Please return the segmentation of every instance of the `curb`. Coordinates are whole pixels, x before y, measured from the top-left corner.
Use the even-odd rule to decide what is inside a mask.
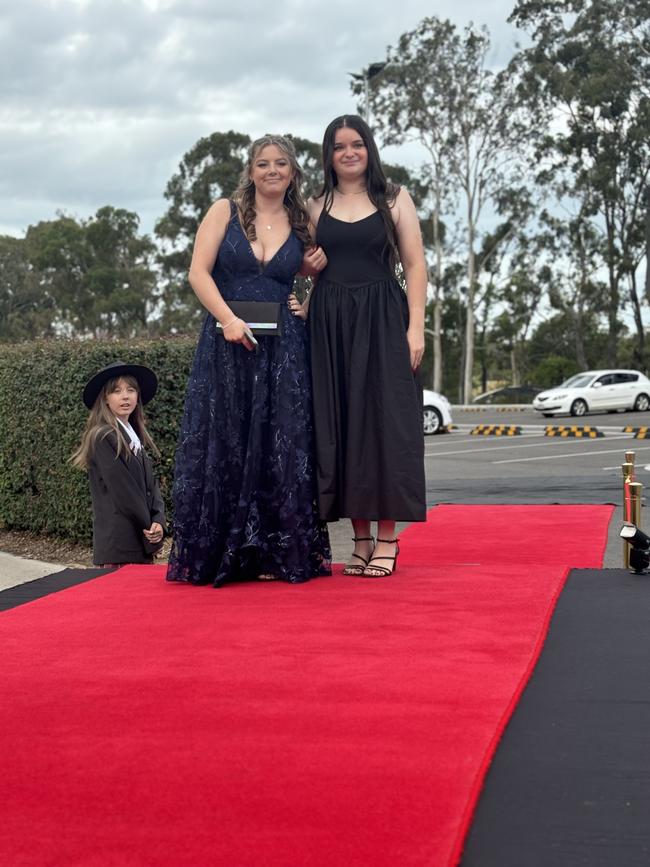
[[[549,425],[545,427],[544,435],[550,437],[557,436],[559,437],[594,438],[605,437],[604,433],[596,428],[588,426],[566,426],[562,425],[558,426]]]
[[[470,431],[470,435],[475,436],[479,435],[488,436],[513,436],[522,434],[522,427],[517,425],[493,424],[489,425],[479,424]]]
[[[636,427],[629,425],[622,429],[622,433],[635,433],[634,439],[643,439],[650,438],[650,427],[645,426]]]

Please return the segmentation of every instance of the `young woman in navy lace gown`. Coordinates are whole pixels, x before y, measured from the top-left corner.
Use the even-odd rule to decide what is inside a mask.
[[[195,293],[207,311],[188,384],[175,468],[173,545],[166,579],[201,584],[251,578],[282,579],[296,584],[330,572],[331,557],[326,525],[318,518],[312,451],[312,409],[306,323],[290,309],[295,273],[316,273],[325,263],[323,252],[311,245],[307,213],[300,195],[301,174],[291,142],[279,136],[266,136],[252,144],[247,167],[232,202],[221,198],[210,208],[198,230],[189,278]],[[255,350],[248,338],[246,324],[232,313],[229,301],[281,301],[282,335],[259,337]]]
[[[355,548],[344,574],[378,577],[390,575],[396,566],[398,549],[394,522],[426,520],[421,388],[416,374],[424,351],[424,321],[427,275],[418,217],[409,193],[387,182],[370,129],[359,116],[341,116],[328,125],[323,142],[324,184],[320,196],[309,202],[311,221],[316,227],[316,241],[327,255],[327,265],[320,275],[309,306],[320,517],[332,522],[344,516],[352,519]],[[407,293],[396,279],[396,265],[401,262]],[[371,521],[378,521],[376,545],[371,530]]]

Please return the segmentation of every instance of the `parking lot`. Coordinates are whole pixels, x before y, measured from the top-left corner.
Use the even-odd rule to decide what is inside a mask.
[[[650,440],[634,439],[634,434],[622,432],[624,427],[650,425],[650,413],[635,412],[594,414],[579,420],[568,418],[543,419],[531,409],[502,412],[491,408],[480,411],[455,408],[453,414],[455,428],[452,432],[425,438],[425,452],[428,506],[444,503],[612,503],[619,508],[612,525],[606,566],[621,566],[621,544],[617,536],[622,516],[622,480],[621,467],[626,449],[635,451],[637,480],[650,484]],[[603,438],[563,438],[546,436],[544,432],[548,424],[589,426],[603,433]],[[469,431],[478,425],[518,425],[523,433],[513,436],[472,436]]]

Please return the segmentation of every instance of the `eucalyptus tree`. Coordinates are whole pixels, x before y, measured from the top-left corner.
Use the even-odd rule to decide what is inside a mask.
[[[527,341],[551,282],[551,267],[544,257],[545,249],[538,236],[521,232],[514,240],[512,252],[507,258],[507,263],[495,294],[495,304],[499,312],[494,324],[509,354],[511,381],[513,385],[521,385],[530,366],[527,351]]]
[[[463,384],[463,400],[471,400],[474,359],[475,303],[477,284],[476,250],[481,222],[487,216],[488,206],[498,210],[509,201],[503,194],[523,175],[523,155],[530,133],[530,122],[520,101],[514,77],[509,70],[495,73],[489,67],[490,40],[486,29],[468,25],[461,34],[451,22],[429,16],[416,29],[402,35],[395,47],[388,49],[386,64],[373,81],[367,97],[384,143],[400,143],[410,139],[416,139],[427,151],[431,192],[434,245],[434,263],[430,277],[437,298],[435,331],[439,329],[444,251],[438,229],[443,212],[452,212],[458,197],[462,197],[467,279]]]
[[[296,151],[297,159],[303,173],[303,179],[302,192],[305,199],[318,193],[322,187],[323,179],[322,153],[320,145],[302,137],[287,135],[292,141]]]
[[[515,347],[518,327],[515,320],[521,317],[521,305],[516,294],[508,293],[507,287],[519,284],[529,286],[526,281],[514,279],[513,273],[521,264],[523,257],[522,248],[527,245],[528,238],[517,222],[509,220],[500,224],[492,231],[483,236],[477,254],[477,281],[479,289],[475,297],[476,351],[480,367],[481,391],[487,391],[491,368],[496,360],[500,373],[503,368],[500,360],[505,344],[512,376],[512,384],[519,384],[520,366],[517,362],[522,353],[519,346]],[[531,315],[537,305],[537,299],[531,310]],[[499,326],[499,320],[508,324]],[[516,306],[518,310],[509,309]]]
[[[39,285],[29,260],[25,239],[11,236],[0,236],[0,342],[12,342],[51,335],[54,316],[54,307],[52,299]]]
[[[591,220],[583,202],[574,202],[578,207],[562,216],[545,210],[540,219],[540,238],[550,259],[551,277],[548,296],[551,308],[562,313],[571,328],[571,345],[574,349],[577,364],[583,370],[590,366],[587,350],[587,332],[593,331],[593,322],[606,313],[607,288],[600,276],[600,256],[602,241],[600,233]]]
[[[158,258],[162,286],[161,297],[161,326],[163,330],[183,331],[195,324],[200,314],[200,308],[187,279],[195,235],[202,218],[215,200],[223,196],[230,196],[235,189],[244,166],[250,139],[248,135],[230,131],[225,133],[215,132],[198,140],[182,157],[179,167],[167,184],[164,195],[169,204],[167,211],[157,222],[154,230],[159,242],[160,251]]]
[[[149,332],[155,301],[155,276],[153,269],[154,246],[148,236],[139,234],[139,216],[133,212],[106,206],[89,219],[81,220],[62,214],[55,220],[41,222],[28,228],[25,239],[26,253],[32,272],[31,277],[51,307],[51,329],[56,333],[73,336],[119,336],[130,337]]]
[[[554,111],[554,124],[549,127],[538,152],[545,163],[542,179],[544,183],[554,182],[558,197],[576,198],[582,203],[584,218],[589,220],[601,239],[598,252],[606,275],[606,313],[608,325],[607,363],[616,365],[620,310],[627,300],[631,305],[637,331],[637,353],[644,353],[644,333],[637,277],[643,256],[650,252],[649,182],[650,176],[650,41],[646,3],[629,0],[518,0],[510,18],[516,25],[530,32],[534,44],[520,53],[513,63],[524,75],[526,96],[532,104]],[[621,291],[627,285],[627,299]]]

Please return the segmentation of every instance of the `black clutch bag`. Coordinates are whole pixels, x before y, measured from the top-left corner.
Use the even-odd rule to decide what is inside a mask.
[[[231,301],[226,299],[226,302],[236,317],[244,321],[254,336],[280,336],[282,332],[282,323],[280,313],[280,302]],[[217,321],[217,329],[222,330],[221,324]]]

